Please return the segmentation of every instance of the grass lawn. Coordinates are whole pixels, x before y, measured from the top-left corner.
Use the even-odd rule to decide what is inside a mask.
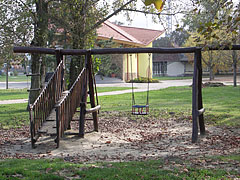
[[[0,179],[30,179],[28,180],[36,179],[49,180],[80,179],[87,179],[91,180],[96,179],[112,180],[119,179],[162,179],[166,180],[183,179],[228,179],[229,175],[235,174],[236,176],[236,172],[229,173],[223,170],[219,169],[206,169],[202,167],[195,168],[191,168],[190,166],[183,167],[167,168],[162,160],[147,161],[141,162],[131,162],[109,163],[83,164],[65,162],[59,159],[51,160],[29,160],[23,159],[21,160],[15,159],[10,160],[0,161]]]
[[[203,88],[203,100],[204,106],[206,110],[205,115],[206,122],[221,125],[219,124],[232,125],[240,125],[240,113],[239,109],[240,105],[240,89],[229,86],[224,87],[219,87]],[[185,113],[183,114],[191,115],[192,100],[191,87],[170,87],[170,88],[153,91],[150,91],[150,115],[158,116],[161,115],[161,112],[175,112],[176,115]],[[112,96],[100,96],[99,99],[102,108],[100,109],[103,111],[120,111],[131,112],[131,93]],[[12,126],[10,122],[14,121],[18,122],[18,118],[22,124],[23,117],[28,117],[28,114],[25,110],[26,110],[26,104],[15,104],[10,105],[0,105],[0,121],[2,126],[6,126],[6,122]],[[24,90],[13,90],[13,92],[6,95],[5,96],[3,92],[6,90],[0,90],[0,97],[3,99],[15,99],[18,93],[22,92],[21,98],[28,95]],[[146,104],[146,92],[141,92],[139,93],[135,93],[136,104]],[[98,92],[103,92],[111,90],[116,90],[120,88],[99,88]],[[164,113],[165,116],[169,113]],[[26,120],[28,123],[28,118]]]
[[[11,89],[3,90],[5,89],[0,89],[0,100],[6,100],[21,99],[26,99],[28,98],[28,94],[27,89]]]
[[[22,99],[28,99],[28,94],[27,89],[12,89],[4,90],[0,89],[0,100],[5,100]],[[128,87],[98,87],[97,89],[98,93],[105,92],[117,91],[121,90],[132,89]]]
[[[188,79],[192,79],[192,76],[187,77],[189,76],[185,77],[175,77],[161,76],[154,76],[153,79],[157,79],[161,81],[162,80],[181,80]]]
[[[27,79],[26,75],[19,75],[17,76],[8,76],[8,81],[11,82],[25,82],[29,81],[30,84],[31,79],[29,76]],[[0,75],[0,82],[6,82],[6,76],[4,76]]]
[[[240,125],[240,113],[239,109],[240,105],[240,87],[236,88],[229,86],[224,87],[219,87],[203,88],[203,103],[206,110],[205,114],[206,122],[216,123],[217,124],[236,125]],[[150,107],[150,116],[152,111],[154,113],[161,114],[162,111],[175,112],[175,115],[185,113],[191,115],[192,101],[192,94],[191,87],[170,87],[170,88],[153,91],[150,91],[150,97],[149,101]],[[99,96],[101,107],[102,105],[102,111],[131,111],[131,94],[123,94],[115,96]],[[135,93],[136,104],[146,104],[146,93]]]
[[[29,123],[29,114],[27,110],[26,111],[27,105],[27,103],[22,103],[24,104],[12,104],[0,105],[0,128],[8,129],[9,128],[14,128],[19,127],[23,125],[28,125]]]

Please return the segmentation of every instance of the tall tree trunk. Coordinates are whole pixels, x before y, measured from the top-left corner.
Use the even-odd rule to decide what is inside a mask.
[[[213,70],[214,66],[213,63],[213,58],[212,51],[210,51],[209,54],[209,64],[208,62],[209,66],[209,79],[210,81],[214,80],[214,74]]]
[[[31,44],[33,46],[39,47],[43,47],[46,46],[47,39],[48,23],[48,2],[44,0],[37,0],[36,3],[36,14],[34,28],[34,36],[33,40]],[[32,70],[32,74],[40,74],[40,76],[32,76],[31,81],[31,89],[34,89],[33,91],[30,91],[29,96],[29,104],[33,104],[36,99],[38,97],[40,90],[35,90],[41,88],[44,86],[44,82],[42,81],[43,84],[41,84],[41,80],[45,78],[45,58],[42,56],[38,54],[33,54],[32,57],[32,67],[31,65]]]
[[[83,32],[85,32],[86,24],[86,15],[87,1],[83,1],[81,4],[80,17],[79,17],[78,13],[74,14],[72,14],[72,18],[74,26],[72,34],[73,34],[72,48],[75,49],[84,49],[88,47],[86,47],[87,41],[86,36],[83,35]],[[83,69],[84,65],[85,58],[82,56],[78,56],[76,57],[72,57],[70,64],[69,84],[68,87],[69,88],[71,88],[82,69]]]
[[[237,52],[233,50],[232,52],[233,64],[233,86],[236,87],[237,85]]]

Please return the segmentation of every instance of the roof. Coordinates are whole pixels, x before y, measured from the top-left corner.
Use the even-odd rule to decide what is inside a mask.
[[[108,21],[105,21],[100,28],[97,29],[98,40],[99,39],[108,39],[112,38],[114,41],[119,42],[125,44],[140,46],[146,46],[148,45],[157,38],[164,33],[164,31],[154,30],[141,28],[131,27],[116,25]]]

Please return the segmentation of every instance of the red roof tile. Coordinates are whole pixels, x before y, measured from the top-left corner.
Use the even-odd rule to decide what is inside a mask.
[[[97,29],[97,34],[99,39],[106,39],[113,38],[113,40],[119,41],[123,43],[129,44],[133,44],[139,46],[145,46],[149,44],[161,35],[165,31],[162,31],[147,29],[142,28],[130,27],[116,25],[108,21],[105,21],[100,28]]]

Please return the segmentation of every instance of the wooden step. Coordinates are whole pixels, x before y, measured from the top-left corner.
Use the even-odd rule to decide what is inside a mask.
[[[38,133],[42,134],[51,135],[49,136],[56,135],[56,121],[45,121],[42,126],[38,131]]]
[[[95,119],[89,118],[85,118],[85,121],[93,121]],[[79,117],[78,119],[74,118],[74,119],[71,120],[73,121],[79,121]]]

